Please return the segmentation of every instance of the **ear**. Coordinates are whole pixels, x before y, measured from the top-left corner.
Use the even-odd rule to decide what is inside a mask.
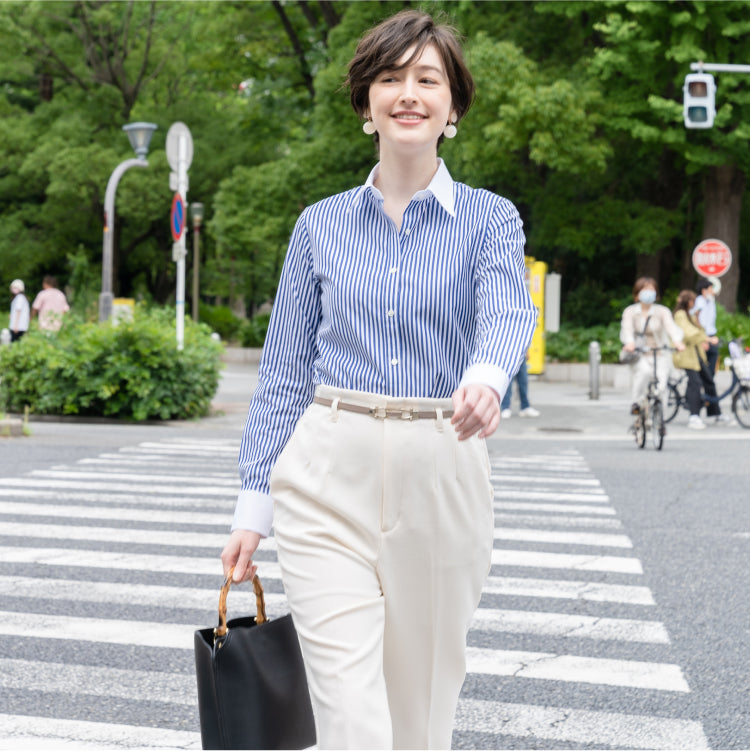
[[[457,122],[458,118],[457,112],[453,109],[450,116],[450,121],[453,125]]]

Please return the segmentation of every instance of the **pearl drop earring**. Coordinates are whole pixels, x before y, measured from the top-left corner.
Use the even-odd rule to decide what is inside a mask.
[[[457,134],[457,129],[455,125],[450,121],[446,126],[443,131],[443,135],[448,139],[454,138]]]
[[[376,133],[376,128],[373,121],[370,118],[363,123],[362,128],[363,132],[368,135],[372,135]]]

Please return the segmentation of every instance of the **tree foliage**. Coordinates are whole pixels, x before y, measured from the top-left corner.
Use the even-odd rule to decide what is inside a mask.
[[[131,154],[121,127],[130,120],[156,122],[148,169],[128,171],[116,192],[115,293],[166,303],[174,294],[175,281],[168,221],[171,197],[164,139],[172,122],[186,122],[195,140],[188,199],[205,203],[201,279],[202,298],[251,314],[274,295],[291,227],[303,207],[327,195],[362,183],[377,157],[371,139],[363,136],[342,85],[353,49],[364,30],[410,3],[277,0],[268,2],[180,2],[80,0],[68,2],[7,2],[0,4],[0,282],[20,276],[33,291],[44,273],[56,273],[81,304],[94,300],[100,274],[104,191],[111,171]],[[579,302],[595,287],[619,299],[638,273],[655,275],[664,287],[693,286],[690,251],[704,235],[720,236],[736,253],[722,299],[729,309],[750,299],[750,230],[739,221],[748,204],[744,180],[750,165],[750,80],[743,75],[718,74],[717,125],[709,131],[686,131],[682,124],[681,85],[692,61],[745,62],[750,58],[750,23],[745,2],[704,3],[699,0],[502,3],[465,1],[422,3],[426,10],[444,16],[465,34],[467,58],[477,82],[477,99],[454,139],[440,147],[454,178],[504,194],[520,207],[528,239],[527,251],[561,273],[572,315],[587,318]],[[600,304],[595,310],[605,324],[612,313]]]

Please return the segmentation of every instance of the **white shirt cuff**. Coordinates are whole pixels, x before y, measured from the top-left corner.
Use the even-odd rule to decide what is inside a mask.
[[[469,366],[464,373],[459,386],[465,386],[469,384],[480,384],[488,386],[494,390],[498,395],[498,399],[502,400],[510,382],[510,378],[500,367],[485,363],[480,363]]]
[[[271,496],[257,491],[249,490],[239,492],[232,525],[232,531],[237,529],[257,532],[264,537],[268,537],[272,528],[273,514],[273,504]]]

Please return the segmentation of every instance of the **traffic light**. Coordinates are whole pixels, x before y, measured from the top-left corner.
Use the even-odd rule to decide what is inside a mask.
[[[687,74],[683,85],[684,103],[684,123],[686,128],[695,129],[712,128],[715,116],[715,96],[716,88],[714,78],[711,74],[703,73]]]

